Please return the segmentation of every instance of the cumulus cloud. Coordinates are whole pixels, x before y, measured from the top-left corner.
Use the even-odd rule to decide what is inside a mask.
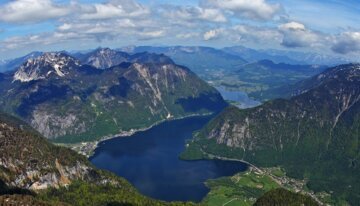
[[[288,22],[290,23],[286,23],[279,26],[279,29],[282,30],[295,30],[293,31],[300,30],[305,30],[305,25],[297,22]]]
[[[80,16],[81,19],[107,19],[119,17],[125,17],[129,18],[134,17],[143,17],[147,16],[150,12],[149,8],[148,8],[143,5],[132,0],[113,0],[107,3],[87,5],[82,5],[80,6],[82,14]]]
[[[70,6],[59,5],[54,3],[50,0],[15,0],[1,6],[0,9],[0,21],[14,23],[27,23],[43,21],[48,19],[61,17],[67,15],[72,11]]]
[[[187,39],[199,37],[199,33],[192,32],[190,33],[180,33],[176,35],[177,38],[182,39]]]
[[[222,12],[216,9],[203,9],[199,8],[200,10],[199,16],[198,14],[199,19],[208,20],[206,21],[221,22],[226,22],[227,20],[225,16],[224,16]]]
[[[165,36],[165,33],[167,33],[163,30],[154,30],[152,31],[146,31],[139,33],[139,39],[142,40],[148,40],[161,37]]]
[[[281,34],[282,33],[283,34],[283,38],[281,43],[283,46],[292,48],[299,47],[306,47],[313,46],[321,41],[322,41],[322,39],[321,35],[317,33],[306,28],[303,24],[296,22],[288,22],[290,23],[283,24],[278,27]]]
[[[203,0],[201,4],[204,7],[217,8],[225,10],[230,12],[236,16],[246,17],[251,19],[262,20],[268,20],[272,19],[275,15],[277,13],[281,10],[281,8],[280,4],[271,4],[267,2],[264,0]]]
[[[357,54],[360,50],[360,32],[345,32],[341,34],[327,34],[312,30],[302,23],[288,20],[291,18],[278,19],[283,13],[281,5],[265,0],[200,0],[199,5],[176,5],[168,3],[162,5],[141,3],[137,0],[104,0],[100,3],[92,3],[84,1],[70,0],[63,4],[55,3],[59,0],[15,0],[8,3],[0,4],[0,22],[5,22],[17,28],[24,26],[23,23],[30,23],[44,21],[52,18],[56,21],[48,21],[54,24],[55,29],[46,33],[34,31],[31,35],[23,36],[14,36],[0,41],[0,49],[5,55],[9,51],[15,51],[25,47],[29,49],[34,47],[55,48],[50,45],[61,47],[67,44],[71,46],[74,42],[84,45],[91,44],[98,44],[98,42],[133,43],[145,40],[153,40],[157,42],[169,41],[179,43],[197,40],[220,43],[230,44],[235,42],[279,47],[283,46],[289,48],[311,48],[343,54]],[[265,20],[263,21],[251,21],[253,20]],[[281,22],[287,22],[277,26]]]
[[[269,18],[275,14],[277,5],[273,4],[269,4],[263,0],[256,0],[250,1],[244,0],[238,1],[230,0],[206,1],[207,7],[203,2],[196,6],[192,5],[178,5],[166,4],[154,6],[150,4],[147,5],[140,3],[136,0],[107,0],[102,3],[89,3],[76,1],[60,5],[54,0],[17,0],[0,6],[2,13],[11,12],[14,17],[7,16],[7,22],[13,21],[22,22],[35,22],[45,20],[52,18],[56,19],[56,29],[52,32],[44,33],[16,38],[10,38],[2,41],[2,45],[8,46],[7,48],[21,47],[33,43],[47,45],[56,44],[63,41],[78,41],[97,40],[95,41],[130,39],[142,40],[157,39],[167,37],[182,39],[198,38],[207,41],[221,38],[236,39],[250,39],[252,31],[257,36],[257,32],[253,29],[245,28],[249,30],[240,32],[240,28],[227,28],[231,27],[233,19],[232,15],[237,15],[246,16],[250,18],[259,19]],[[270,34],[262,30],[264,36]],[[246,7],[245,4],[250,2],[251,6]],[[4,15],[0,13],[0,22],[1,20]],[[259,12],[253,9],[258,6]],[[28,6],[31,9],[23,9]],[[33,18],[26,18],[30,15]],[[27,12],[19,12],[23,10]]]
[[[127,38],[135,38],[137,37],[142,40],[162,37],[166,33],[164,29],[160,29],[160,26],[157,26],[155,22],[150,19],[137,19],[122,18],[118,19],[113,19],[105,21],[90,22],[84,21],[72,22],[68,22],[63,24],[58,27],[57,32],[62,34],[73,33],[84,34],[88,37],[92,37],[98,40],[106,39]]]
[[[283,36],[276,28],[266,27],[262,27],[254,26],[243,24],[239,24],[226,28],[221,28],[213,29],[206,31],[203,35],[203,40],[207,41],[210,40],[223,40],[227,42],[249,43],[266,44],[273,44],[271,45],[279,44],[281,41]]]
[[[136,38],[139,40],[145,40],[163,37],[166,33],[164,25],[159,25],[161,22],[156,21],[151,15],[151,9],[133,0],[111,0],[101,4],[76,4],[79,14],[71,16],[71,18],[64,18],[60,21],[63,23],[58,26],[56,31],[57,35],[80,34],[78,35],[88,39],[96,39],[97,41],[123,39],[132,39]]]
[[[217,9],[209,8],[203,8],[196,6],[178,6],[168,5],[164,5],[157,10],[164,18],[163,20],[167,21],[171,24],[173,24],[185,26],[193,26],[199,23],[204,22],[223,23],[227,21],[227,19],[221,11]]]
[[[70,23],[72,22],[65,23],[59,26],[58,28],[58,32],[65,33],[71,32],[86,33],[94,33],[115,32],[121,32],[122,29],[127,29],[136,28],[137,26],[135,22],[133,20],[129,19],[118,19],[116,20],[111,21],[89,22],[76,22]]]
[[[214,29],[210,30],[204,33],[203,38],[206,41],[215,39],[219,38],[222,33],[225,30],[221,29]]]
[[[360,52],[360,32],[345,32],[336,37],[335,40],[334,45],[331,47],[332,51],[337,52],[335,53],[346,54],[356,52]]]
[[[269,42],[273,43],[277,43],[281,41],[282,36],[276,29],[267,27],[261,27],[245,25],[236,25],[231,28],[231,29],[229,33],[230,36],[232,36],[232,40],[243,41],[249,41],[256,42],[269,43]]]
[[[76,38],[81,39],[85,39],[82,37],[77,35],[77,36],[73,35],[72,37],[69,35],[57,35],[57,33],[51,34],[47,34],[45,33],[40,35],[35,35],[21,36],[11,37],[0,42],[0,49],[1,47],[4,52],[8,49],[13,49],[24,48],[29,46],[40,45],[38,44],[44,45],[48,45],[56,43],[62,43],[66,41],[70,41]]]

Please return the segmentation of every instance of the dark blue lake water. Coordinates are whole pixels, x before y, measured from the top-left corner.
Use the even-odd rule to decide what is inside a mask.
[[[120,176],[124,177],[134,185],[141,193],[154,198],[169,201],[193,201],[197,202],[207,195],[209,189],[203,183],[208,179],[217,178],[223,176],[229,176],[247,169],[247,165],[240,162],[213,160],[189,161],[183,161],[178,158],[179,154],[184,150],[186,140],[192,137],[192,132],[196,131],[206,124],[210,119],[210,117],[193,117],[184,119],[165,122],[146,131],[137,133],[129,137],[121,137],[102,142],[96,150],[94,155],[90,159],[93,164],[99,168],[108,170],[113,172]]]

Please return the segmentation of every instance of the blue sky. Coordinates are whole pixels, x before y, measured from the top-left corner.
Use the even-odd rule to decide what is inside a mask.
[[[0,59],[12,58],[23,55],[34,50],[50,51],[57,50],[82,50],[101,46],[114,48],[131,45],[200,45],[218,47],[241,45],[249,47],[264,49],[269,48],[289,50],[310,51],[354,58],[358,59],[360,52],[360,1],[356,0],[174,0],[170,1],[160,0],[11,0],[0,0]]]

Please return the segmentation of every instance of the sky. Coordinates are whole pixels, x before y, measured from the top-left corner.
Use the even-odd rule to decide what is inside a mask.
[[[173,0],[169,1],[163,0],[0,0],[0,60],[12,58],[24,55],[32,51],[55,51],[62,50],[75,51],[101,47],[107,47],[116,48],[135,45],[165,46],[170,45],[199,46],[209,46],[219,48],[239,45],[257,49],[278,49],[295,51],[316,52],[323,54],[328,54],[356,59],[360,59],[360,0]]]

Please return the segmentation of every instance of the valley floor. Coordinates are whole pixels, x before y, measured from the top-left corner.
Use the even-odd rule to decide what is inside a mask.
[[[320,205],[328,205],[332,203],[331,196],[325,192],[319,193],[315,193],[307,188],[305,180],[299,180],[288,177],[282,168],[278,167],[272,168],[260,168],[248,162],[241,160],[222,157],[210,154],[202,150],[201,151],[206,159],[219,159],[229,161],[240,161],[246,163],[250,166],[248,171],[241,173],[239,173],[231,177],[225,177],[213,180],[208,180],[206,183],[211,190],[204,200],[205,204],[211,206],[219,205],[228,206],[234,205],[241,206],[249,206],[254,204],[257,198],[258,198],[265,193],[273,189],[280,188],[284,188],[296,193],[300,193],[311,197]]]

